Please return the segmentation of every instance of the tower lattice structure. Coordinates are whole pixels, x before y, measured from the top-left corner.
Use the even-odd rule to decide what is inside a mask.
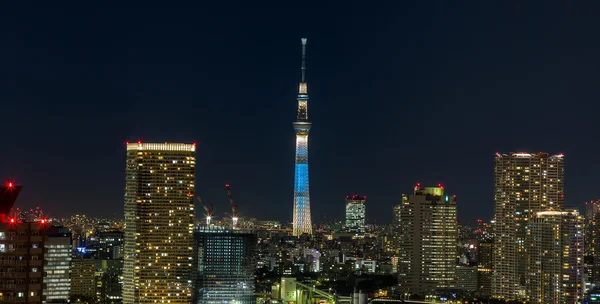
[[[294,236],[299,236],[303,234],[312,234],[312,225],[310,207],[308,155],[308,140],[311,124],[308,120],[308,113],[307,109],[308,99],[307,84],[305,80],[306,64],[306,47],[307,39],[302,37],[302,75],[297,99],[298,103],[297,121],[293,123],[296,136],[295,178],[294,189],[293,233]]]

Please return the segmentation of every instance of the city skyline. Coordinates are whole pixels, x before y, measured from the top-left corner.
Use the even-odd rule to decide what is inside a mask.
[[[298,81],[298,38],[307,36],[311,42],[311,119],[317,122],[311,140],[311,191],[313,224],[326,218],[343,220],[345,194],[356,192],[369,196],[368,222],[390,223],[392,206],[401,201],[401,193],[417,182],[427,185],[442,184],[457,194],[458,217],[465,222],[493,218],[493,165],[495,152],[542,151],[565,154],[565,206],[581,208],[584,202],[598,197],[595,156],[596,144],[589,140],[598,130],[592,114],[597,111],[598,42],[591,39],[600,21],[586,18],[597,9],[596,4],[576,4],[567,11],[560,4],[550,3],[543,8],[522,2],[516,11],[514,3],[433,2],[416,4],[402,3],[376,9],[359,6],[307,8],[231,10],[227,16],[215,17],[197,7],[184,10],[175,8],[134,10],[86,5],[64,9],[14,6],[4,11],[14,13],[4,19],[5,48],[1,48],[0,97],[3,101],[7,131],[0,156],[1,180],[13,180],[24,186],[19,205],[23,210],[40,205],[50,216],[63,216],[72,212],[103,216],[122,215],[123,142],[198,142],[197,191],[206,202],[214,204],[219,216],[230,209],[221,185],[228,183],[234,185],[241,216],[292,221],[290,196],[293,191],[293,133],[289,125],[297,106],[293,101]]]

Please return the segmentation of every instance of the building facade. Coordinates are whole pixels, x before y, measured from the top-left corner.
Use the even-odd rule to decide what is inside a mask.
[[[298,103],[297,120],[293,125],[296,136],[295,176],[294,189],[293,224],[293,235],[298,236],[305,234],[312,235],[312,224],[310,206],[309,179],[308,154],[308,140],[309,134],[312,124],[308,120],[308,99],[307,84],[305,80],[306,65],[305,64],[307,38],[302,38],[302,75],[297,99]]]
[[[203,304],[220,304],[225,303],[248,304],[256,304],[255,294],[255,288],[254,273],[256,269],[256,251],[257,237],[253,232],[241,230],[233,230],[228,227],[201,227],[195,233],[195,256],[194,263],[195,285],[195,298],[194,303]]]
[[[125,217],[123,291],[123,304],[142,303],[156,303],[189,304],[192,299],[192,280],[190,276],[192,271],[195,169],[195,144],[167,143],[138,143],[127,143],[125,201]]]
[[[585,202],[585,232],[584,251],[586,263],[589,267],[586,267],[586,283],[590,289],[600,285],[600,207],[600,200],[594,200],[596,201]]]
[[[366,201],[366,196],[353,195],[351,196],[346,196],[345,222],[346,228],[349,232],[360,234],[365,234],[366,216],[366,209],[365,205]]]
[[[476,257],[478,268],[478,287],[477,291],[482,295],[487,296],[491,295],[492,282],[493,260],[493,250],[494,244],[492,239],[487,241],[482,241],[478,244],[477,249],[477,259]]]
[[[509,300],[525,298],[527,293],[526,286],[526,260],[528,247],[526,243],[526,232],[530,223],[538,212],[552,210],[562,210],[564,198],[564,155],[550,155],[546,153],[520,153],[503,154],[497,153],[495,158],[494,177],[495,222],[494,233],[495,237],[494,252],[494,270],[492,278],[492,297]]]
[[[71,294],[73,299],[80,302],[91,302],[96,301],[96,274],[100,261],[95,259],[74,259],[72,263]]]
[[[120,303],[122,299],[122,283],[123,263],[123,259],[100,260],[100,272],[97,272],[96,279],[97,287],[96,292],[98,301],[101,303]]]
[[[123,232],[118,230],[107,230],[109,231],[98,232],[98,250],[99,252],[98,257],[101,259],[121,259],[123,256],[124,247],[123,246]]]
[[[528,243],[530,247],[528,251],[527,262],[527,300],[531,303],[558,304],[567,303],[581,303],[584,295],[584,264],[584,228],[583,218],[576,209],[571,211],[549,211],[539,212],[529,225],[528,234]]]
[[[43,252],[44,244],[47,238],[44,225],[32,222],[26,223],[18,222],[15,218],[11,218],[8,223],[1,223],[0,229],[0,303],[43,303],[43,268],[44,256]]]
[[[402,202],[397,210],[400,229],[399,243],[398,280],[401,291],[421,295],[433,294],[436,289],[453,288],[456,284],[455,272],[456,268],[457,219],[456,210],[456,200],[454,196],[444,195],[444,187],[422,187],[416,186],[412,195],[403,195]]]
[[[44,259],[45,263],[43,268],[45,276],[43,280],[44,286],[43,294],[45,303],[66,303],[70,300],[71,278],[71,264],[72,250],[71,245],[72,237],[70,231],[63,227],[50,227],[47,234],[47,239],[44,245],[45,250]]]

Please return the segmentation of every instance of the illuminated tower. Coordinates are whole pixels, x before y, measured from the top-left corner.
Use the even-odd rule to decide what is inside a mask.
[[[547,211],[559,211],[563,209],[564,178],[564,156],[545,153],[529,153],[522,152],[505,154],[497,153],[495,158],[494,179],[495,187],[494,191],[495,209],[495,239],[493,259],[492,296],[499,299],[509,300],[526,298],[527,293],[527,261],[531,247],[526,238],[530,224],[538,212]]]
[[[527,263],[527,297],[528,303],[558,304],[563,303],[581,303],[584,292],[583,246],[584,242],[583,229],[584,225],[583,218],[576,209],[561,211],[546,211],[538,212],[535,217],[530,220],[527,238],[528,250]]]
[[[399,245],[398,280],[400,291],[412,294],[426,295],[434,292],[438,289],[454,288],[456,284],[455,272],[456,266],[457,216],[456,210],[457,206],[455,195],[445,195],[443,186],[433,187],[423,187],[416,185],[412,195],[402,195],[402,202],[395,208],[400,232],[398,243]]]
[[[123,304],[154,303],[189,304],[192,300],[193,225],[194,213],[195,152],[196,148],[194,144],[169,143],[138,143],[127,143],[126,166],[125,208],[124,262],[123,277]]]
[[[295,178],[294,189],[293,233],[294,236],[299,236],[305,233],[312,234],[312,226],[310,208],[309,181],[308,158],[308,138],[311,124],[308,120],[307,105],[308,101],[307,84],[305,81],[306,61],[306,38],[302,38],[302,73],[301,81],[299,85],[297,121],[293,123],[296,136]]]

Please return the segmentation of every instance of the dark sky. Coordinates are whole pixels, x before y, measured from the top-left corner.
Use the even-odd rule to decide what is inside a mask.
[[[300,37],[308,37],[309,118],[313,123],[310,139],[310,179],[313,221],[343,216],[344,196],[357,192],[368,196],[367,219],[390,223],[392,206],[418,182],[425,184],[443,183],[449,192],[458,196],[460,220],[491,219],[493,206],[493,161],[495,152],[540,151],[566,154],[566,204],[580,206],[583,201],[600,197],[600,169],[597,119],[600,108],[600,2],[591,0],[565,1],[442,1],[405,0],[375,5],[368,1],[312,2],[287,1],[257,2],[214,1],[210,4],[165,7],[146,2],[124,7],[93,6],[102,2],[83,2],[62,7],[54,1],[37,5],[1,3],[0,14],[0,109],[3,128],[0,144],[0,178],[13,179],[25,187],[18,203],[21,208],[40,205],[49,215],[61,216],[83,211],[92,215],[123,215],[125,140],[198,142],[197,188],[204,200],[215,204],[218,215],[229,211],[224,183],[230,183],[242,215],[267,219],[288,220],[292,219],[295,97],[300,74]]]

